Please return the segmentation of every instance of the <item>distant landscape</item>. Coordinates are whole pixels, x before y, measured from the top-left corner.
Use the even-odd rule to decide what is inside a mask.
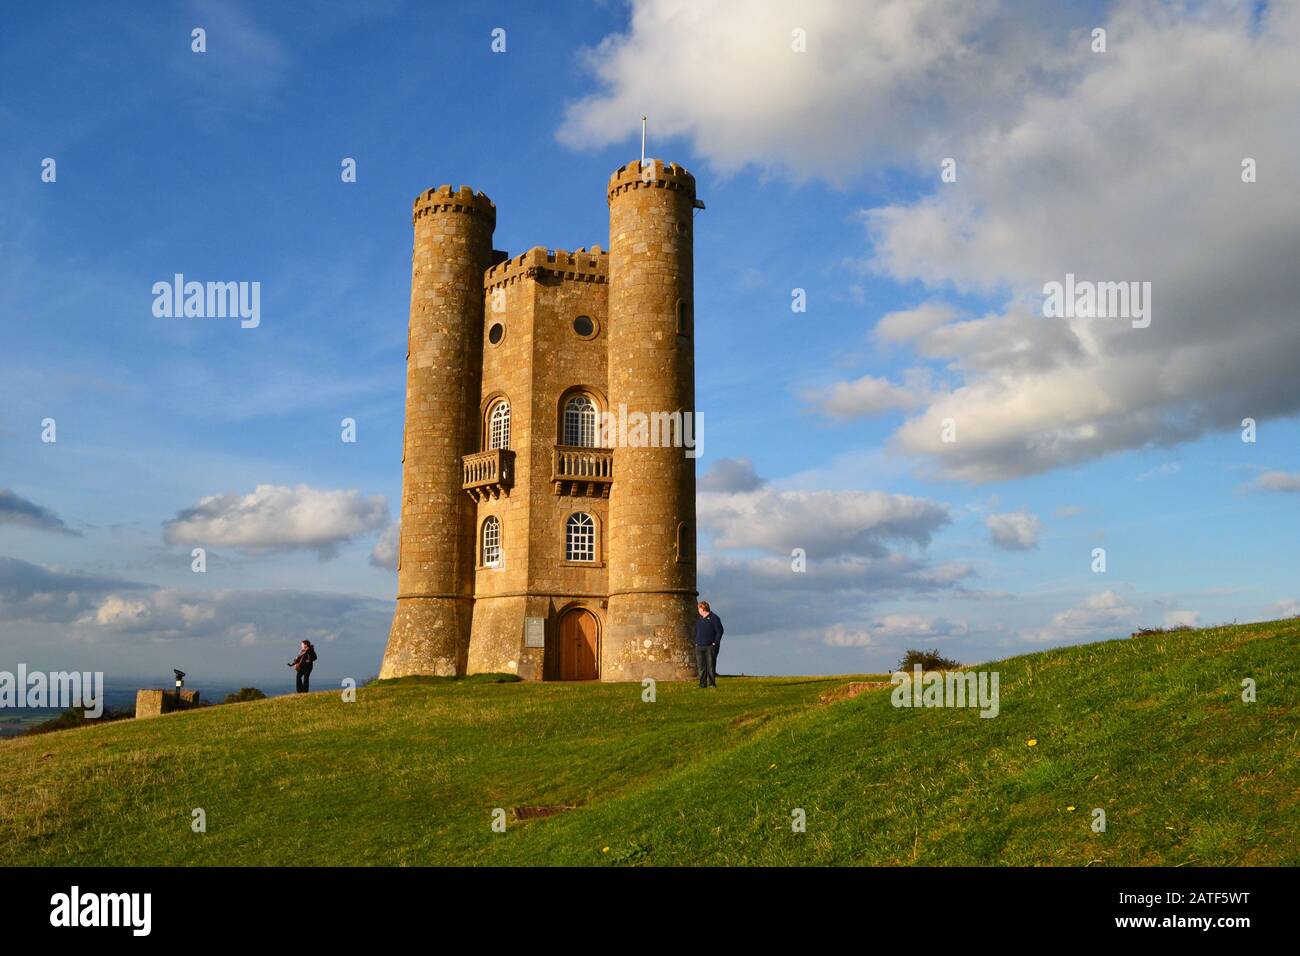
[[[105,708],[109,710],[133,712],[137,690],[144,688],[171,688],[175,681],[146,678],[105,680]],[[21,735],[32,727],[58,716],[63,708],[0,708],[0,739]],[[268,682],[235,684],[227,680],[221,683],[192,685],[201,691],[201,700],[210,703],[220,703],[227,695],[247,686],[256,686],[270,697],[293,692],[291,681],[285,686]]]

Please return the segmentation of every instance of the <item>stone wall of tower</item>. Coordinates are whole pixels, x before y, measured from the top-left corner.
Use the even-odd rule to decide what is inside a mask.
[[[635,161],[615,172],[609,181],[610,235],[608,356],[611,405],[626,404],[628,415],[694,411],[693,308],[693,216],[696,193],[694,177],[680,166],[653,159],[644,169]],[[609,502],[609,603],[602,655],[603,680],[684,679],[694,676],[693,635],[697,595],[694,556],[695,524],[695,464],[682,447],[620,447],[614,452],[614,479]]]
[[[573,487],[552,481],[554,456],[561,439],[561,405],[567,393],[579,389],[594,397],[603,410],[606,402],[607,254],[596,248],[571,252],[536,248],[492,267],[485,277],[484,357],[480,417],[485,424],[491,407],[503,397],[511,403],[514,486],[499,496],[488,497],[477,504],[477,529],[490,514],[502,521],[503,560],[498,568],[483,567],[480,555],[476,571],[475,602],[468,668],[470,673],[509,672],[531,680],[559,678],[559,618],[569,607],[584,606],[602,623],[606,595],[605,532],[608,502],[604,497],[576,493]],[[575,510],[591,513],[599,525],[597,562],[569,563],[565,555],[565,521]],[[545,621],[545,648],[525,647],[525,617]],[[581,314],[592,319],[596,333],[586,338],[575,333],[573,323]],[[501,339],[493,345],[489,331],[500,323]]]
[[[537,277],[536,359],[532,400],[537,439],[531,452],[538,480],[535,485],[530,545],[530,585],[535,594],[545,597],[544,611],[547,623],[547,651],[544,674],[549,679],[561,678],[560,618],[567,610],[583,606],[596,618],[603,639],[607,585],[608,501],[599,488],[552,482],[554,455],[563,438],[562,403],[578,389],[592,397],[600,410],[607,408],[607,346],[608,340],[607,291],[608,255],[596,249],[568,254],[555,250],[556,263]],[[569,562],[566,557],[566,526],[569,516],[580,511],[592,515],[596,524],[596,562]],[[574,320],[584,314],[594,323],[594,335],[585,338],[574,331]]]
[[[530,504],[528,490],[534,479],[528,448],[532,444],[534,428],[529,403],[533,373],[533,317],[535,294],[532,284],[514,259],[495,265],[479,283],[485,287],[481,321],[484,340],[482,389],[474,407],[484,430],[491,407],[503,398],[511,404],[510,448],[515,454],[512,487],[499,495],[483,499],[476,504],[475,609],[468,664],[468,673],[518,673],[525,677],[541,677],[540,670],[523,647],[528,585]],[[495,515],[501,524],[501,561],[495,568],[484,565],[482,553],[482,530],[486,519]],[[500,340],[493,345],[487,335],[495,325],[501,326]],[[488,432],[482,430],[476,451],[488,449]]]
[[[473,597],[474,532],[472,504],[464,494],[462,456],[477,447],[480,377],[482,365],[483,275],[493,262],[492,243],[496,211],[489,198],[466,187],[441,186],[416,198],[413,213],[414,232],[397,605],[380,675],[383,679],[413,674],[453,675],[465,673],[469,646]]]

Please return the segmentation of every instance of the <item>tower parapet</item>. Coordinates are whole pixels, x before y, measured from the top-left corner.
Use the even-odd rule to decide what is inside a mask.
[[[484,288],[490,290],[520,278],[548,275],[573,281],[607,282],[608,273],[608,254],[597,245],[590,250],[582,249],[572,252],[562,249],[549,250],[544,247],[536,246],[514,258],[507,259],[489,268],[484,275]]]
[[[416,197],[413,206],[413,226],[420,216],[452,213],[478,217],[487,221],[490,226],[494,228],[496,219],[496,206],[482,191],[475,193],[470,186],[463,185],[454,191],[449,183],[438,187],[427,189]]]
[[[654,159],[646,160],[644,167],[639,160],[635,160],[616,170],[609,179],[606,199],[612,204],[615,197],[631,190],[644,189],[667,189],[688,194],[693,208],[696,192],[695,177],[679,164]]]

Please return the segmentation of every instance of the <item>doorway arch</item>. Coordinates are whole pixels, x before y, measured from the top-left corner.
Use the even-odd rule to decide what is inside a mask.
[[[596,615],[586,607],[576,606],[565,611],[559,621],[560,651],[560,679],[568,681],[599,680],[600,644],[600,628]]]

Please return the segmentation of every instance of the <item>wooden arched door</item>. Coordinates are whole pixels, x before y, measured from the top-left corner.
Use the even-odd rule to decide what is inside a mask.
[[[584,608],[575,608],[565,612],[560,621],[560,680],[596,680],[599,676],[599,637],[597,620],[592,612]]]

